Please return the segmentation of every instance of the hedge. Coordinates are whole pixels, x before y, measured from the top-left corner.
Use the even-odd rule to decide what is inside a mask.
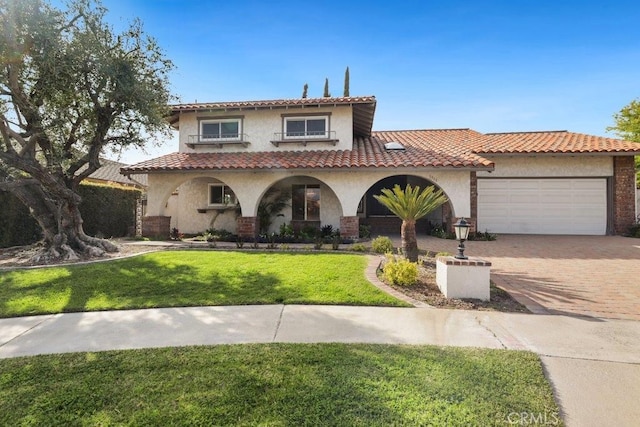
[[[89,235],[103,237],[122,237],[127,235],[129,228],[135,225],[135,214],[136,200],[141,197],[141,192],[135,189],[88,184],[82,184],[79,189],[79,193],[83,200],[80,206],[80,210],[84,223],[84,231]],[[36,221],[30,216],[28,208],[10,193],[0,191],[0,247],[8,247],[32,244],[38,241],[43,235]]]

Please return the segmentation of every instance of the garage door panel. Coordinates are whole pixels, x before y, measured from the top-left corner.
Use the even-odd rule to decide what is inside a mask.
[[[478,230],[502,233],[547,234],[597,234],[601,235],[606,233],[607,202],[606,193],[606,178],[577,178],[573,179],[478,179]]]

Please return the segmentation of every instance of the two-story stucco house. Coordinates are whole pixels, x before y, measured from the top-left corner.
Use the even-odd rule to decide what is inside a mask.
[[[435,185],[446,193],[449,202],[418,224],[418,230],[424,232],[432,225],[450,227],[459,216],[470,219],[478,231],[502,233],[557,234],[623,234],[635,220],[635,173],[633,155],[640,154],[640,144],[564,131],[484,134],[468,129],[372,131],[376,102],[373,96],[184,104],[172,106],[169,121],[179,132],[179,151],[122,169],[123,174],[148,174],[147,214],[143,227],[145,235],[166,235],[172,226],[185,233],[199,233],[210,227],[223,228],[245,237],[254,236],[258,230],[257,208],[264,196],[279,192],[290,197],[289,204],[272,223],[270,231],[276,231],[282,223],[291,223],[296,227],[330,225],[341,230],[342,237],[357,238],[360,224],[369,224],[374,233],[398,233],[400,222],[373,199],[373,195],[396,184]]]

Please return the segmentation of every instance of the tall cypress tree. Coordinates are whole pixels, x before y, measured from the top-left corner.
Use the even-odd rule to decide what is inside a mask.
[[[331,97],[330,93],[329,92],[329,85],[328,78],[325,79],[324,92],[323,97]]]
[[[308,86],[308,85],[306,82],[303,87],[302,98],[307,98]]]
[[[349,79],[350,79],[349,71],[349,67],[347,66],[345,73],[344,86],[344,90],[343,95],[344,97],[348,97],[350,96],[350,92],[349,87],[350,83]]]

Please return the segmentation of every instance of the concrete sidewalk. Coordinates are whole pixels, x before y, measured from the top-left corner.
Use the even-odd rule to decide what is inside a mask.
[[[414,344],[424,344],[529,350],[540,355],[562,409],[565,422],[570,426],[637,425],[640,413],[640,322],[547,315],[536,315],[423,308],[399,308],[331,306],[264,305],[249,306],[174,308],[66,314],[0,319],[0,358],[56,353],[194,345],[208,345],[234,343],[303,342],[328,342]]]

